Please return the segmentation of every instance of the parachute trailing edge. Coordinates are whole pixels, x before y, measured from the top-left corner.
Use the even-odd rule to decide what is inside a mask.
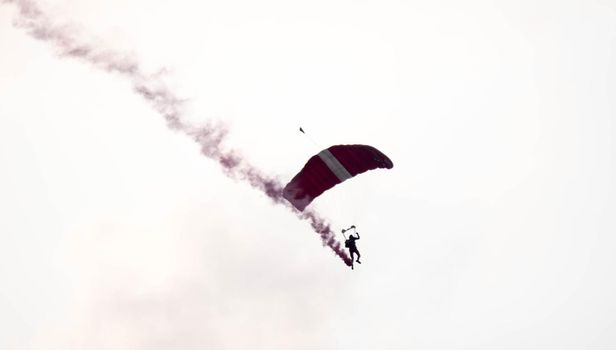
[[[334,145],[311,157],[301,170],[283,189],[283,197],[291,203],[296,209],[303,211],[315,198],[336,185],[357,175],[373,169],[382,168],[393,169],[393,162],[384,154],[374,147],[366,145]]]

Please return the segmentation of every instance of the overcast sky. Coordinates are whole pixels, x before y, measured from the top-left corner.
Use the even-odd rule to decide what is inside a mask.
[[[133,90],[130,81],[74,59],[59,56],[55,47],[33,38],[12,24],[17,15],[15,3],[0,6],[0,349],[614,349],[616,345],[616,143],[616,3],[612,1],[250,1],[58,0],[39,3],[57,25],[70,24],[75,33],[98,46],[132,55],[151,74],[165,70],[165,80],[177,95],[186,98],[186,116],[192,124],[219,120],[230,129],[226,144],[265,173],[288,182],[311,155],[332,144],[361,143],[378,147],[394,161],[393,170],[375,170],[341,184],[314,201],[313,206],[338,230],[355,223],[361,235],[362,264],[351,270],[323,244],[308,224],[246,184],[230,179],[189,137],[169,129],[161,116]],[[297,131],[302,125],[309,138]]]

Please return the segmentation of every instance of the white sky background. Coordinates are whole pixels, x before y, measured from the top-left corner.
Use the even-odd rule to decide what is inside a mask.
[[[227,146],[239,150],[258,167],[287,182],[319,148],[340,143],[370,143],[389,155],[395,166],[391,171],[373,171],[340,185],[313,203],[338,229],[355,223],[362,235],[358,245],[365,262],[352,272],[322,244],[306,223],[245,184],[233,182],[186,137],[168,130],[163,121],[119,76],[107,74],[74,60],[56,57],[52,48],[11,25],[14,7],[0,6],[0,331],[0,349],[476,349],[612,349],[616,346],[615,191],[616,2],[610,1],[440,2],[260,1],[61,1],[44,5],[58,21],[78,24],[83,32],[109,48],[134,53],[152,72],[167,66],[170,83],[188,102],[193,121],[222,120],[231,127]],[[301,124],[319,146],[296,131]]]

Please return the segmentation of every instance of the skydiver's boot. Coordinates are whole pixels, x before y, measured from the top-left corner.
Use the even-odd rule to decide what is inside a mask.
[[[356,261],[357,263],[361,264],[360,260],[359,262],[359,257]]]

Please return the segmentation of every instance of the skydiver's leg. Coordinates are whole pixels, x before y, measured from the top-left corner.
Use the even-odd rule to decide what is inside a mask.
[[[356,255],[357,253],[357,258],[356,262],[361,264],[360,260],[359,260],[361,256],[358,250],[355,250]]]
[[[354,269],[354,265],[355,259],[354,254],[357,253],[357,250],[350,249],[351,264],[351,268]]]

